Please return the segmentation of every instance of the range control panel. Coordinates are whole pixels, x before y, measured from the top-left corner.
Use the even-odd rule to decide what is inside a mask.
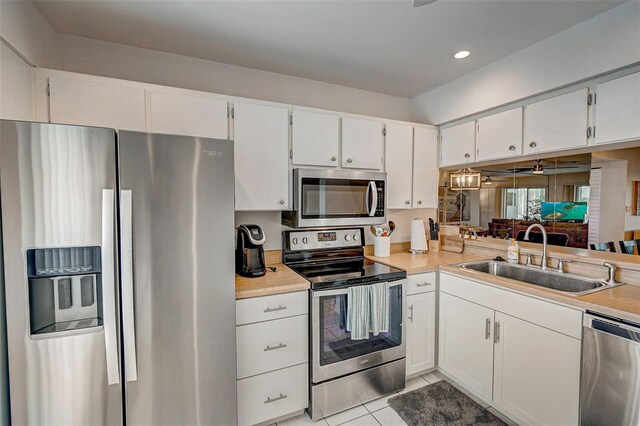
[[[364,236],[362,228],[350,228],[348,229],[312,230],[296,231],[290,231],[285,234],[286,243],[291,251],[303,250],[326,249],[350,247],[360,247],[364,245],[362,240]]]

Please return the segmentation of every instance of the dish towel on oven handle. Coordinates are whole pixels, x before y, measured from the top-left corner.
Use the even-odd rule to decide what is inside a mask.
[[[389,282],[383,282],[370,285],[370,311],[371,315],[370,330],[375,337],[380,333],[389,332]]]
[[[355,286],[349,287],[347,297],[347,310],[346,327],[350,334],[351,340],[361,340],[368,339],[370,332],[377,336],[380,332],[389,332],[389,284],[386,282],[362,286]]]
[[[369,338],[370,322],[371,318],[370,311],[370,286],[352,286],[348,288],[347,301],[347,322],[346,327],[350,334],[351,340],[361,340]]]

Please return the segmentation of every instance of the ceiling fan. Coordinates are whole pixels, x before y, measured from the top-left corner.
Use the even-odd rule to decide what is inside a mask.
[[[427,5],[433,3],[438,0],[413,0],[413,7],[419,7]]]

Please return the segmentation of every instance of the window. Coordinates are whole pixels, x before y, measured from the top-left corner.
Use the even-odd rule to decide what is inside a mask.
[[[503,194],[503,217],[509,219],[534,220],[541,220],[541,205],[546,199],[546,188],[506,188]]]
[[[590,192],[590,186],[588,185],[576,185],[575,188],[575,193],[574,198],[575,202],[589,202]]]

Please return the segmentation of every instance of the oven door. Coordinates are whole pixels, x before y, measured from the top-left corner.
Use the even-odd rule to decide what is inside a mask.
[[[330,170],[296,169],[295,173],[297,226],[302,227],[357,225],[367,225],[385,223],[385,198],[386,174],[373,172]]]
[[[390,282],[389,293],[389,331],[375,336],[371,332],[368,339],[360,340],[351,340],[350,333],[346,330],[347,300],[348,289],[312,291],[312,321],[311,325],[312,341],[311,360],[312,366],[312,383],[317,383],[399,359],[404,358],[406,353],[405,340],[405,331],[403,325],[403,311],[406,301],[405,289],[406,279]]]

